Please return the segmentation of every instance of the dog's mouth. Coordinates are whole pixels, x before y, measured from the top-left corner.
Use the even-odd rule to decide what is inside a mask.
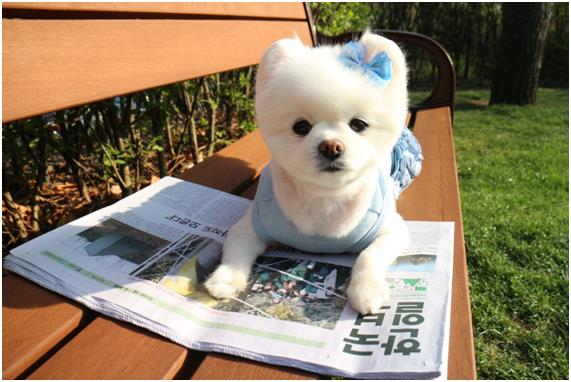
[[[320,170],[322,172],[326,172],[333,173],[341,171],[346,170],[346,168],[343,164],[332,162],[334,163],[329,163],[326,165],[321,167]]]

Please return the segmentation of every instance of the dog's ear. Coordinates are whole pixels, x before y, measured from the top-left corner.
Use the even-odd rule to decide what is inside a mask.
[[[360,42],[365,46],[365,61],[368,62],[378,55],[384,52],[389,56],[392,66],[392,77],[388,84],[389,87],[404,87],[406,90],[407,73],[407,69],[405,57],[398,45],[393,41],[379,35],[372,33],[368,30],[363,33]]]
[[[275,66],[281,63],[291,59],[297,55],[301,50],[305,48],[303,44],[297,36],[294,38],[288,38],[279,40],[273,43],[266,51],[263,55],[257,71],[257,87],[263,86]]]

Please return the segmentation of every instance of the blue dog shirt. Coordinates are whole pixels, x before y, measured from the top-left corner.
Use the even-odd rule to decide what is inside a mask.
[[[378,184],[371,201],[370,206],[360,222],[353,231],[341,238],[334,238],[316,235],[306,235],[299,232],[292,222],[285,217],[274,196],[271,174],[269,166],[264,169],[261,175],[256,195],[252,207],[252,225],[259,238],[266,242],[278,242],[304,251],[320,253],[341,253],[345,252],[358,253],[365,249],[375,238],[385,220],[388,202],[395,197],[390,190],[390,182],[396,182],[397,195],[409,185],[415,177],[419,174],[423,158],[418,142],[408,129],[404,128],[400,138],[392,152],[392,165],[390,178],[379,170]]]
[[[275,198],[269,167],[266,167],[261,176],[252,210],[252,221],[255,232],[265,242],[275,241],[304,251],[324,253],[359,252],[366,248],[376,235],[384,220],[386,209],[385,205],[391,196],[387,191],[386,177],[380,174],[377,188],[372,199],[371,204],[365,215],[356,228],[346,236],[340,238],[312,235],[306,235],[299,232],[292,222],[285,217]]]

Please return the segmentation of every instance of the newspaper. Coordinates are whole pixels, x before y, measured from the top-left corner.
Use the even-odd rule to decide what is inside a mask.
[[[227,353],[273,364],[299,368],[318,373],[355,378],[394,379],[417,379],[446,378],[448,353],[453,245],[453,222],[407,222],[413,243],[390,267],[387,279],[391,289],[391,297],[377,314],[363,316],[356,313],[348,303],[345,292],[355,254],[324,255],[305,253],[277,244],[270,245],[266,253],[257,259],[247,289],[234,299],[214,300],[201,285],[219,262],[223,242],[231,226],[243,215],[250,204],[249,200],[167,176],[154,184],[112,205],[52,231],[14,249],[4,260],[5,267],[49,289],[81,303],[103,314],[141,326],[192,349]]]

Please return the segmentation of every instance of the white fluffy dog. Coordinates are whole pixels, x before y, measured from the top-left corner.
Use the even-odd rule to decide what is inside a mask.
[[[253,263],[271,241],[277,241],[305,250],[316,252],[360,252],[353,268],[347,295],[354,309],[363,314],[377,311],[390,295],[384,277],[387,268],[409,243],[408,229],[396,210],[394,182],[390,182],[391,152],[404,129],[408,106],[407,89],[407,70],[404,56],[396,43],[367,31],[359,41],[344,46],[306,47],[297,39],[283,39],[273,44],[264,55],[259,67],[256,88],[256,105],[257,121],[264,139],[272,154],[271,162],[263,174],[255,201],[242,219],[232,227],[223,248],[222,262],[205,284],[211,295],[217,298],[233,297],[245,288]]]

